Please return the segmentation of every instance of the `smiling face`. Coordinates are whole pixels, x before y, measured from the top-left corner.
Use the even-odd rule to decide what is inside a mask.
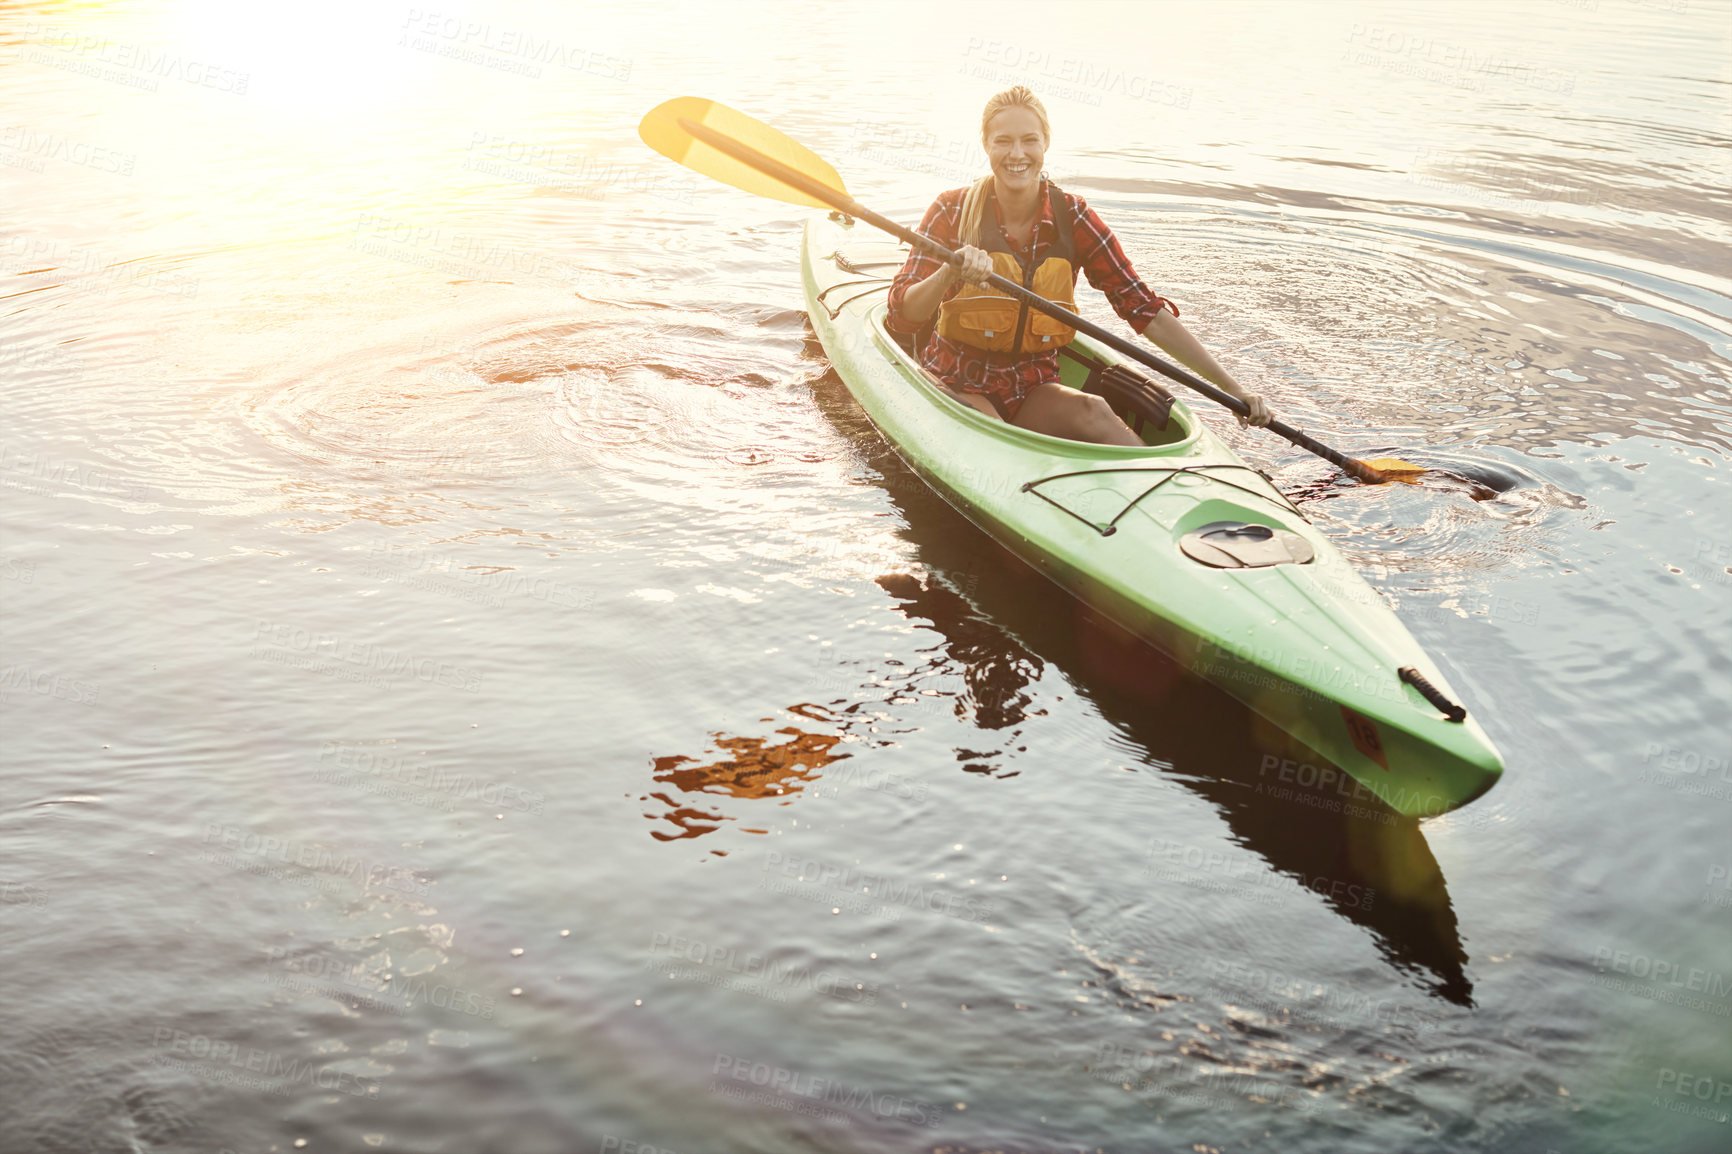
[[[1034,111],[1026,107],[1014,106],[999,111],[988,123],[984,141],[992,171],[1003,194],[1016,194],[1038,186],[1048,140]]]

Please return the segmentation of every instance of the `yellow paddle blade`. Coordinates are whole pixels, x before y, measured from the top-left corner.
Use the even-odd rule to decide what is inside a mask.
[[[668,100],[647,113],[639,125],[640,138],[652,149],[687,167],[726,184],[760,196],[804,206],[827,208],[831,206],[747,165],[696,138],[678,122],[683,118],[729,137],[792,168],[847,198],[845,185],[832,166],[806,148],[775,129],[729,107],[697,96]]]
[[[1428,470],[1424,467],[1396,458],[1376,458],[1364,460],[1362,463],[1385,474],[1387,479],[1413,483],[1418,476]]]

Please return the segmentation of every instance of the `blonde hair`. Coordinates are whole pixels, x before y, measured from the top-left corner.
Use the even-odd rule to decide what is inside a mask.
[[[981,125],[981,136],[983,148],[986,144],[989,125],[994,116],[1008,108],[1022,107],[1034,112],[1046,141],[1050,146],[1051,128],[1045,108],[1039,98],[1025,86],[1018,85],[998,93],[989,99],[983,111]],[[964,198],[959,225],[959,243],[979,246],[987,190],[994,176],[989,172],[986,176],[979,178],[969,189]]]

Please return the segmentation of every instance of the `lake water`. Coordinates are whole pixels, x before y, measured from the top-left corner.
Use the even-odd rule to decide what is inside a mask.
[[[1727,732],[1732,563],[1728,118],[1732,6],[1699,0],[1476,4],[354,6],[14,5],[0,16],[0,289],[5,734],[0,789],[0,1143],[9,1151],[664,1151],[1714,1151],[1732,1146],[1732,747]],[[1048,171],[1104,215],[1143,274],[1229,367],[1298,425],[1358,456],[1386,451],[1503,470],[1519,483],[1491,502],[1442,486],[1322,486],[1329,468],[1215,410],[1203,414],[1245,457],[1276,475],[1433,653],[1508,760],[1502,783],[1458,813],[1417,825],[1340,799],[1316,763],[1227,697],[1113,633],[929,495],[868,425],[807,330],[796,268],[803,211],[708,183],[641,146],[637,120],[669,96],[707,95],[767,120],[833,161],[859,200],[912,225],[935,194],[984,170],[973,140],[985,96],[1014,82],[1044,94],[1055,126]]]

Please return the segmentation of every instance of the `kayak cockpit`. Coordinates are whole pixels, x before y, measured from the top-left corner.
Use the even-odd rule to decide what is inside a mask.
[[[1102,395],[1144,442],[1142,449],[1071,441],[1024,429],[984,415],[960,401],[932,375],[886,325],[887,307],[882,302],[870,307],[867,315],[881,352],[909,376],[955,407],[957,419],[982,426],[1002,435],[1058,442],[1073,447],[1084,444],[1103,457],[1133,457],[1150,447],[1168,452],[1192,445],[1197,433],[1194,417],[1183,403],[1175,400],[1164,388],[1135,372],[1081,335],[1059,355],[1060,382],[1072,388]]]
[[[1188,442],[1193,432],[1187,413],[1164,387],[1079,336],[1057,351],[1061,384],[1103,397],[1147,447],[1170,447]],[[903,251],[879,241],[837,248],[826,260],[839,272],[851,278],[830,281],[816,296],[833,320],[845,307],[889,288],[893,270],[902,266]],[[911,339],[891,332],[886,325],[887,307],[880,305],[870,310],[873,326],[891,354],[924,377]],[[835,302],[826,299],[837,290],[850,290]]]

